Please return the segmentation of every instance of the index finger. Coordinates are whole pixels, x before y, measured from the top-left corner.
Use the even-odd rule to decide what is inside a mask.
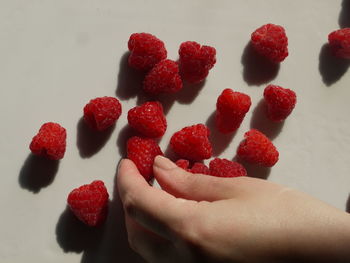
[[[178,234],[184,231],[186,232],[184,222],[192,222],[189,218],[195,211],[195,202],[174,197],[161,189],[150,186],[139,172],[132,160],[124,159],[119,164],[117,179],[119,194],[123,204],[126,213],[144,227],[167,239],[172,239],[174,232]]]

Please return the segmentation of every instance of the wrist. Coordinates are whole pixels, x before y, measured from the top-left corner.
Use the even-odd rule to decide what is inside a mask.
[[[308,222],[305,226],[304,232],[301,236],[300,244],[298,247],[300,257],[299,262],[326,262],[341,263],[350,262],[350,252],[349,248],[350,244],[350,216],[348,213],[334,209],[335,211],[317,215],[314,222]]]

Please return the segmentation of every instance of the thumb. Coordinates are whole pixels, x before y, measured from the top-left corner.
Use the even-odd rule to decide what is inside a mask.
[[[240,178],[223,178],[200,174],[193,174],[184,170],[168,159],[162,156],[157,156],[154,161],[153,168],[154,175],[157,181],[163,190],[176,197],[190,200],[201,201],[214,201],[233,198],[239,192],[242,185],[241,180],[237,180]]]

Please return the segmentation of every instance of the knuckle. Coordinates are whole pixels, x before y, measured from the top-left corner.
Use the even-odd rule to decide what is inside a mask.
[[[124,209],[126,213],[127,214],[132,217],[135,215],[136,205],[135,199],[133,194],[131,193],[127,193],[125,197],[124,204]]]

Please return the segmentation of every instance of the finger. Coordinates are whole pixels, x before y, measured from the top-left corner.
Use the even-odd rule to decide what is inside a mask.
[[[148,262],[160,262],[170,253],[172,246],[170,242],[154,233],[147,230],[141,226],[131,218],[127,215],[125,215],[125,219],[128,237],[129,244],[132,249],[141,256]]]
[[[118,171],[117,182],[120,196],[126,213],[141,225],[161,236],[168,239],[174,238],[174,233],[178,234],[183,231],[186,231],[184,225],[195,212],[195,202],[191,202],[183,199],[178,199],[171,195],[161,189],[150,186],[139,172],[134,163],[127,159],[123,159],[120,164]]]
[[[198,201],[213,201],[233,198],[242,191],[244,182],[238,178],[221,178],[207,175],[197,174],[193,174],[182,169],[168,159],[162,156],[157,156],[154,162],[153,169],[155,177],[161,188],[175,197]]]

